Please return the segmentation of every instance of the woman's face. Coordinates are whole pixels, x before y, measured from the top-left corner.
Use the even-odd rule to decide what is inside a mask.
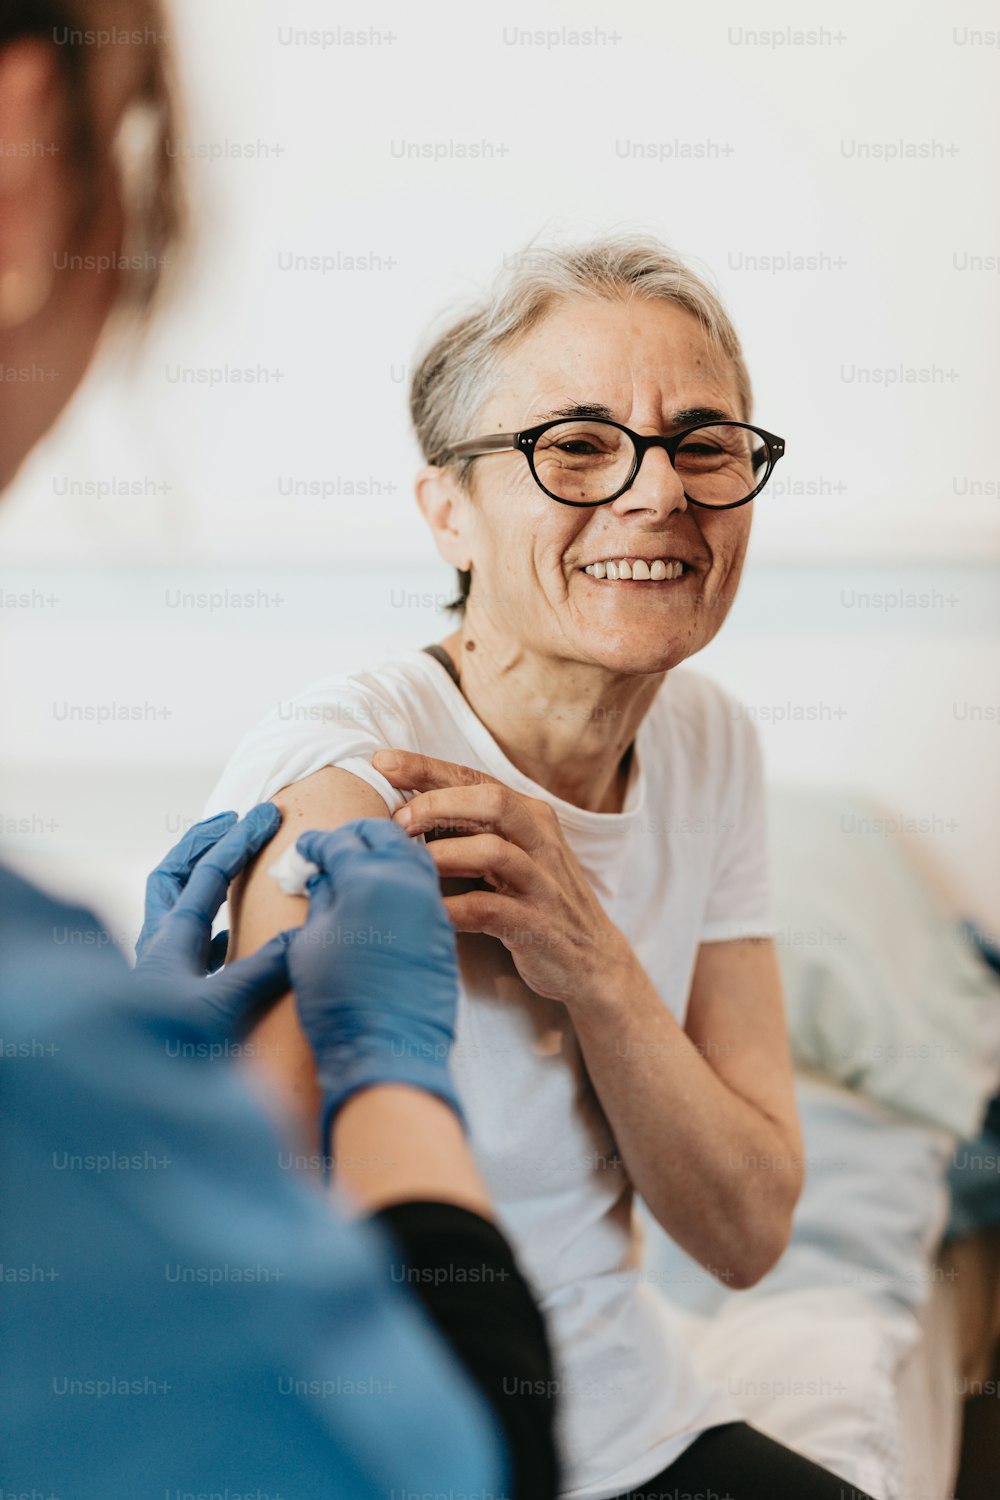
[[[513,452],[476,459],[467,496],[458,502],[456,521],[473,567],[472,597],[467,618],[469,629],[519,641],[536,653],[629,674],[661,673],[698,651],[713,638],[726,617],[738,584],[750,531],[752,503],[722,512],[689,505],[664,449],[648,450],[633,485],[613,503],[577,509],[552,501],[535,483],[523,455]],[[638,299],[631,303],[580,297],[559,303],[508,355],[501,380],[464,437],[528,428],[578,407],[605,408],[604,415],[641,433],[667,435],[695,422],[689,412],[706,409],[743,421],[730,362],[713,351],[696,317],[674,304]],[[684,574],[667,582],[622,582],[597,579],[583,571],[589,563],[634,558],[683,561]]]

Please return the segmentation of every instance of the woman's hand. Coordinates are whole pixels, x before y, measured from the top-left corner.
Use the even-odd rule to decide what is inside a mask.
[[[620,982],[624,966],[635,960],[626,938],[607,916],[564,837],[555,812],[547,802],[517,793],[496,779],[471,768],[401,750],[376,751],[372,766],[397,788],[418,793],[393,818],[410,835],[452,834],[428,844],[441,878],[480,879],[492,888],[445,897],[445,908],[458,931],[485,933],[499,939],[510,952],[523,981],[536,993],[567,1004],[586,1003],[587,997],[607,990],[610,976]]]

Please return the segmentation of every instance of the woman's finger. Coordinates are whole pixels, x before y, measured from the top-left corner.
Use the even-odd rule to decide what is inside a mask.
[[[372,766],[393,785],[402,790],[426,790],[456,786],[468,786],[499,783],[493,777],[467,766],[396,748],[376,751],[372,757]]]
[[[449,918],[457,932],[479,933],[497,938],[508,947],[513,945],[517,933],[525,926],[518,901],[514,898],[497,893],[475,891],[445,898],[444,902]]]
[[[428,847],[441,878],[483,879],[501,890],[521,897],[535,895],[540,885],[540,872],[533,860],[518,847],[495,834],[487,833],[436,841]]]
[[[434,790],[417,794],[405,807],[398,810],[392,819],[412,836],[434,832],[495,832],[529,854],[536,854],[551,836],[554,817],[545,804],[516,793],[498,781],[481,785]]]

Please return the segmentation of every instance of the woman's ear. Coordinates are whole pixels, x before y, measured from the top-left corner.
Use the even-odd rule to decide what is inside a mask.
[[[458,569],[465,571],[471,568],[471,547],[464,523],[468,506],[468,496],[459,484],[453,471],[445,467],[428,465],[420,469],[416,477],[415,490],[418,506],[430,526],[436,547],[443,559]]]

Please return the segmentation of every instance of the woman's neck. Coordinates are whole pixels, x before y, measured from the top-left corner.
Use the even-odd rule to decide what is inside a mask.
[[[441,642],[457,665],[465,698],[507,757],[524,774],[557,797],[589,811],[612,813],[622,811],[632,757],[626,754],[664,676],[619,677],[592,666],[541,659],[512,641],[499,645],[481,639],[466,626]]]

